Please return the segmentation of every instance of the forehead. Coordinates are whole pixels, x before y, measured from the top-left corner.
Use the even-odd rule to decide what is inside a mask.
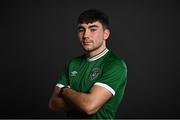
[[[81,24],[78,24],[78,27],[88,28],[91,27],[102,27],[102,24],[98,21],[90,23],[85,23],[85,22]]]

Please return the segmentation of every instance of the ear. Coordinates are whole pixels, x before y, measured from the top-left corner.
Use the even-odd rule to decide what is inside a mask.
[[[108,39],[110,35],[110,30],[109,29],[105,29],[104,32],[104,40]]]

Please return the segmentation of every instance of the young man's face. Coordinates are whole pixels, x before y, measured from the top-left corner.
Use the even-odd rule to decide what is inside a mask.
[[[90,52],[101,48],[104,47],[105,47],[106,41],[106,40],[109,36],[110,33],[108,29],[104,29],[102,25],[99,21],[97,21],[95,22],[86,24],[86,23],[79,24],[78,27],[78,36],[81,44],[83,48],[86,52]]]

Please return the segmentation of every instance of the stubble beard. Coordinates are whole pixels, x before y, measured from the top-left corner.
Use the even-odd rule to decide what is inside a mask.
[[[101,47],[102,47],[103,43],[99,44],[101,45],[95,46],[94,46],[86,48],[83,46],[82,46],[84,51],[87,53],[89,53],[95,51]]]

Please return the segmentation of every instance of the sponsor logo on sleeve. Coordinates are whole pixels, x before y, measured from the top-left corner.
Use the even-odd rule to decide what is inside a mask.
[[[76,71],[72,71],[70,74],[70,76],[76,76],[78,72]]]

